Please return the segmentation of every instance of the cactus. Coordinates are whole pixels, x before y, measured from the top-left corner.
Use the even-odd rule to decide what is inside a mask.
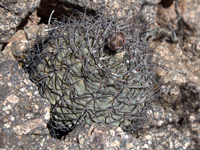
[[[125,128],[130,126],[134,120],[141,120],[137,117],[145,113],[151,101],[155,99],[155,87],[154,83],[155,69],[155,65],[151,62],[148,44],[140,40],[138,28],[133,24],[128,22],[120,23],[117,20],[101,15],[92,16],[76,11],[69,17],[65,17],[60,21],[54,21],[49,28],[47,37],[39,37],[36,46],[28,49],[24,52],[25,64],[24,62],[25,69],[29,74],[32,81],[37,85],[40,92],[43,97],[48,99],[52,106],[51,111],[53,119],[59,126],[70,128],[74,125],[81,122],[92,123],[104,123]]]

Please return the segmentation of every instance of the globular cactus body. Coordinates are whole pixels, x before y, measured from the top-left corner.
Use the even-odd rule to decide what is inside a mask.
[[[98,15],[93,17],[76,11],[79,17],[71,16],[59,22],[55,21],[51,27],[48,36],[39,41],[35,49],[29,49],[26,51],[27,65],[26,69],[29,73],[32,81],[37,84],[40,92],[43,96],[49,100],[52,105],[52,113],[55,122],[62,126],[70,127],[78,122],[97,123],[104,123],[118,126],[127,127],[139,116],[145,112],[150,103],[154,98],[155,90],[153,80],[155,73],[155,65],[150,61],[148,44],[140,41],[136,27],[129,23],[125,23],[121,24],[114,20]]]

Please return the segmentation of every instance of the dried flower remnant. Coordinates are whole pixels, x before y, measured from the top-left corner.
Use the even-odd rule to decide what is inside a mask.
[[[81,122],[92,123],[104,123],[116,126],[120,126],[124,129],[136,130],[131,124],[138,120],[142,121],[141,116],[146,113],[151,101],[155,100],[156,95],[155,80],[154,78],[156,66],[151,61],[150,57],[148,43],[142,42],[139,38],[138,28],[131,23],[119,23],[114,19],[105,17],[99,14],[92,16],[76,11],[69,17],[65,17],[60,21],[54,21],[50,27],[49,34],[45,37],[38,37],[36,46],[28,49],[24,53],[26,60],[24,67],[29,74],[32,81],[37,85],[41,95],[49,100],[52,106],[51,113],[54,126],[58,128],[71,128],[76,124]]]

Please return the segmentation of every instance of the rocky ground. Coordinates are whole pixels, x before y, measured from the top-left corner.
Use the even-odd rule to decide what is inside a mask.
[[[175,1],[149,1],[145,3],[141,1],[133,1],[129,0],[125,2],[118,0],[99,1],[95,0],[91,1],[87,0],[83,0],[78,2],[73,0],[47,0],[4,0],[0,2],[0,50],[0,108],[1,112],[0,117],[0,149],[128,149],[167,149],[178,149],[182,150],[187,149],[199,149],[200,145],[200,59],[200,16],[200,2],[197,0],[179,0],[177,7]],[[30,81],[28,76],[17,61],[16,56],[20,55],[20,52],[26,48],[27,44],[34,43],[33,37],[38,34],[46,34],[43,32],[47,26],[49,15],[55,9],[53,17],[57,17],[68,12],[68,8],[72,7],[83,11],[86,5],[91,12],[96,11],[102,12],[106,15],[115,15],[121,20],[140,17],[144,20],[146,29],[143,39],[152,41],[150,46],[154,48],[154,60],[158,59],[158,77],[160,84],[161,94],[157,102],[152,104],[152,109],[147,115],[149,119],[148,124],[144,124],[143,131],[139,131],[139,137],[132,133],[126,133],[121,128],[95,124],[91,125],[78,125],[74,130],[61,140],[55,139],[50,136],[46,125],[50,117],[50,104],[40,96],[36,86]]]

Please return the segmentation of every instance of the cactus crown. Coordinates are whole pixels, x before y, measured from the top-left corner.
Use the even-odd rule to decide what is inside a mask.
[[[129,22],[119,23],[115,19],[106,17],[100,15],[92,16],[76,11],[69,17],[65,17],[60,21],[54,21],[49,28],[49,34],[44,38],[38,36],[38,41],[35,47],[27,49],[24,54],[26,58],[25,69],[29,74],[31,79],[38,87],[41,94],[50,101],[52,106],[51,113],[53,120],[58,126],[70,128],[75,124],[80,122],[93,123],[104,123],[121,127],[125,129],[135,130],[132,125],[133,122],[138,122],[142,120],[140,117],[145,113],[151,101],[155,99],[155,88],[153,79],[155,75],[155,65],[151,62],[150,57],[148,43],[142,42],[139,37],[138,28]]]

